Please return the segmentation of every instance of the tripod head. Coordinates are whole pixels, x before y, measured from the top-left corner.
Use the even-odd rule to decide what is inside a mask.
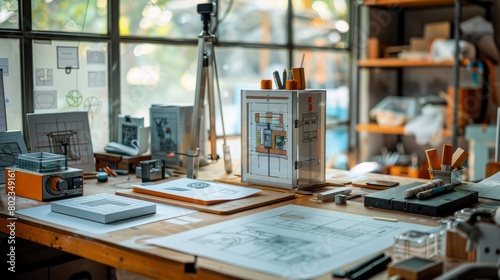
[[[201,19],[203,23],[203,30],[208,32],[209,30],[209,25],[211,20],[211,16],[215,16],[216,14],[216,4],[214,3],[207,3],[205,4],[198,4],[197,7],[197,13],[201,14]]]

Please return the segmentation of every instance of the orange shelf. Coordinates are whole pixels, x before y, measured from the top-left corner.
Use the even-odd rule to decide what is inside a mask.
[[[381,67],[390,68],[413,67],[450,67],[454,65],[454,60],[449,60],[438,62],[428,60],[420,59],[409,59],[387,58],[378,58],[376,59],[367,59],[359,60],[357,64],[361,67]]]
[[[374,123],[370,123],[366,124],[360,124],[356,125],[356,131],[361,132],[377,133],[384,134],[405,135],[406,133],[404,126],[384,126]],[[442,132],[444,136],[451,136],[452,133],[450,129],[446,128]]]
[[[454,0],[365,0],[362,5],[371,6],[381,6],[402,7],[417,7],[440,6],[451,6],[454,4]]]
[[[366,124],[360,124],[356,125],[356,129],[357,131],[361,131],[373,133],[392,134],[400,135],[404,135],[405,131],[404,126],[383,126],[373,123],[370,123]]]

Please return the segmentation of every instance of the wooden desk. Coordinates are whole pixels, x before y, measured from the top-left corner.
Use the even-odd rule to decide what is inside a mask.
[[[148,245],[142,241],[148,238],[163,236],[181,232],[195,228],[293,203],[294,204],[370,216],[382,216],[396,218],[401,221],[430,225],[438,225],[437,220],[429,217],[394,212],[382,210],[368,209],[364,207],[362,198],[352,200],[346,205],[337,205],[333,203],[316,204],[310,200],[311,196],[298,196],[293,200],[278,203],[225,216],[199,212],[187,215],[202,221],[181,226],[161,221],[101,235],[94,235],[28,217],[16,215],[14,221],[9,214],[7,196],[3,193],[1,197],[0,226],[2,232],[9,234],[8,223],[15,222],[15,237],[26,239],[43,245],[77,255],[110,266],[127,270],[135,273],[153,278],[184,279],[229,279],[229,275],[253,278],[249,272],[238,268],[216,264],[211,264],[209,260],[200,260],[204,266],[194,269],[196,258],[192,255],[186,254],[163,248]],[[133,178],[127,181],[126,176],[110,177],[108,183],[98,183],[94,180],[86,180],[85,185],[85,195],[100,193],[113,193],[117,190],[126,188],[133,181],[139,179]],[[211,164],[200,169],[200,179],[207,179],[222,178],[226,180],[240,180],[233,175],[225,175],[222,161],[216,164]],[[16,210],[43,205],[44,203],[25,198],[17,197],[15,204]],[[387,175],[367,174],[370,178],[386,179],[396,179]],[[414,182],[416,179],[399,177],[397,179],[403,184],[409,182]],[[357,192],[371,192],[374,190],[355,188]],[[330,174],[340,171],[328,170]],[[380,279],[384,279],[385,274],[381,274]]]

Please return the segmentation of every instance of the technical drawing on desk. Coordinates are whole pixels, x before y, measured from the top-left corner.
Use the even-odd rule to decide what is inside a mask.
[[[373,220],[369,217],[294,205],[288,205],[247,216],[173,235],[150,240],[146,242],[160,246],[235,265],[285,278],[304,278],[309,279],[322,276],[338,268],[373,254],[380,252],[393,244],[395,235],[400,234],[411,229],[425,231],[431,227],[400,222],[394,223]]]
[[[47,152],[61,155],[65,155],[69,166],[76,168],[80,168],[87,171],[92,171],[95,169],[94,164],[93,151],[90,133],[88,114],[86,111],[76,111],[72,112],[53,113],[43,114],[28,114],[28,125],[32,152]]]
[[[261,115],[261,113],[255,113],[255,151],[258,153],[262,153],[265,155],[272,155],[287,156],[285,147],[287,140],[286,129],[283,122],[283,114],[274,114],[270,112],[267,112]]]
[[[280,113],[264,111],[269,107],[267,105],[255,104],[251,104],[251,108],[248,123],[250,124],[249,133],[249,140],[250,146],[248,150],[248,154],[251,159],[251,163],[250,174],[263,175],[280,178],[290,178],[291,174],[292,160],[291,156],[293,143],[287,132],[293,132],[294,124],[289,122],[286,104],[274,104],[274,106],[279,108]],[[299,124],[299,137],[297,140],[299,146],[302,143],[318,142],[319,121],[317,112],[308,112],[302,114]],[[261,106],[265,107],[260,110]]]
[[[0,131],[0,184],[4,184],[5,180],[5,168],[13,166],[17,164],[18,155],[27,153],[27,148],[25,144],[24,140],[20,131]]]

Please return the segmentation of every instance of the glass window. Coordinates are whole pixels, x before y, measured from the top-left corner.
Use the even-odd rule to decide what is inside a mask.
[[[349,5],[348,1],[344,0],[293,0],[293,44],[323,47],[331,46],[338,48],[347,48],[349,37],[348,33],[349,29],[349,20],[348,15]]]
[[[2,0],[4,1],[0,1],[0,29],[18,29],[19,27],[19,14],[18,12],[19,8],[19,4],[17,0]]]
[[[32,20],[33,30],[54,31],[82,33],[89,33],[106,34],[108,31],[108,7],[107,0],[89,0],[85,1],[77,0],[32,0]]]
[[[128,44],[122,44],[121,69],[122,80],[121,91],[121,113],[133,116],[140,116],[145,118],[145,122],[149,124],[149,107],[153,104],[194,104],[196,80],[197,60],[197,46],[182,47],[154,44]],[[239,134],[240,130],[239,116],[240,106],[240,89],[250,89],[260,88],[260,79],[272,79],[272,71],[285,68],[287,58],[285,50],[280,50],[215,47],[218,75],[221,88],[221,94],[226,134]],[[218,104],[216,83],[215,89],[217,132],[222,135]]]
[[[108,72],[107,49],[107,43],[38,40],[33,43],[34,89],[33,96],[35,113],[48,113],[64,111],[88,111],[94,151],[102,151],[104,146],[109,140]]]
[[[286,0],[245,0],[241,1],[227,0],[223,0],[219,2],[218,16],[219,22],[217,29],[217,34],[219,41],[226,41],[250,43],[275,44],[286,44],[287,40],[287,9],[288,5]]]
[[[120,28],[120,34],[124,36],[143,36],[173,38],[196,39],[202,28],[200,16],[197,12],[196,7],[197,3],[205,3],[208,1],[196,0],[159,0],[155,1],[145,0],[136,0],[134,1],[120,0],[120,18],[119,22]]]
[[[7,130],[22,130],[23,126],[22,122],[24,118],[22,111],[21,77],[20,44],[18,39],[2,39],[0,41],[0,67],[3,71],[3,80],[6,116],[7,120]]]

